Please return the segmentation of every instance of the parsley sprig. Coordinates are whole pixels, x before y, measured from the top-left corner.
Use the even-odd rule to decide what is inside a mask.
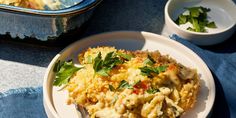
[[[61,61],[59,60],[55,65],[53,70],[56,74],[56,75],[53,85],[56,86],[60,86],[64,84],[67,84],[74,73],[82,68],[83,67],[76,67],[72,61],[73,60],[65,61]]]
[[[186,29],[191,31],[198,32],[207,32],[205,28],[205,27],[212,28],[217,28],[217,25],[216,27],[215,22],[209,22],[207,19],[208,15],[207,17],[207,12],[210,12],[210,9],[209,8],[205,8],[205,7],[200,6],[198,7],[193,7],[185,8],[187,11],[179,15],[176,21],[174,22],[179,25],[184,24],[188,22],[190,22],[191,23],[193,27],[189,27]]]
[[[151,88],[145,91],[150,94],[156,94],[154,93],[160,92],[159,89]]]
[[[109,90],[112,91],[118,91],[124,89],[133,89],[138,88],[141,89],[139,88],[145,89],[143,88],[142,88],[141,84],[141,80],[138,81],[133,84],[129,84],[127,81],[123,80],[122,80],[117,88],[116,88],[109,84]],[[146,90],[146,92],[150,94],[154,94],[161,91],[158,90],[160,89],[152,88],[152,87]]]
[[[122,64],[123,63],[122,59],[121,61],[114,52],[109,52],[104,59],[104,60],[102,59],[101,52],[99,52],[97,56],[94,60],[93,68],[96,73],[102,76],[109,76],[109,72],[111,71],[113,67],[119,64]]]
[[[144,60],[144,64],[152,66],[155,62],[156,64],[156,61],[151,57],[152,56],[148,54],[148,55],[147,59]]]
[[[141,83],[141,80],[138,81],[133,84],[129,84],[126,80],[122,80],[121,82],[120,80],[119,86],[116,88],[111,85],[109,85],[109,90],[112,91],[120,90],[128,88],[126,89],[133,89],[134,87],[135,86],[136,86]]]
[[[117,88],[118,90],[126,88],[129,89],[133,89],[133,86],[126,81],[124,80],[122,80]]]
[[[162,72],[166,71],[167,66],[163,66],[153,67],[145,66],[138,69],[142,70],[141,71],[141,74],[145,76],[147,76],[151,78],[153,77],[153,74],[158,74]]]
[[[131,59],[132,57],[133,59],[133,55],[119,52],[118,51],[117,55],[126,60],[130,61]]]

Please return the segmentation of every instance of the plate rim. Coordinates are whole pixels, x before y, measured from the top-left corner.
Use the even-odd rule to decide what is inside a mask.
[[[189,53],[195,56],[194,58],[198,58],[196,59],[203,65],[205,72],[207,72],[209,77],[210,77],[212,83],[210,84],[211,89],[211,98],[208,98],[213,100],[209,104],[211,109],[207,109],[207,113],[205,117],[206,117],[209,115],[213,107],[215,99],[215,82],[211,72],[207,65],[199,55],[189,48],[181,43],[164,36],[157,34],[149,32],[143,31],[111,31],[113,32],[109,32],[101,33],[89,36],[76,41],[73,43],[67,46],[57,54],[56,55],[51,61],[46,70],[46,72],[44,76],[43,85],[43,98],[44,106],[46,113],[48,116],[52,116],[56,118],[59,118],[58,114],[57,114],[53,104],[50,99],[48,91],[50,86],[52,86],[52,80],[48,79],[49,75],[52,70],[52,68],[56,62],[60,57],[62,53],[63,53],[67,50],[77,45],[82,42],[86,42],[88,40],[94,40],[93,37],[98,37],[112,35],[116,34],[114,35],[123,34],[119,36],[122,37],[123,37],[128,34],[129,35],[140,34],[144,35],[144,38],[145,40],[154,40],[152,39],[145,38],[146,37],[150,37],[159,38],[162,40],[168,42],[166,43],[171,43],[177,46],[178,47],[183,48]],[[208,94],[209,96],[210,94],[210,93]]]

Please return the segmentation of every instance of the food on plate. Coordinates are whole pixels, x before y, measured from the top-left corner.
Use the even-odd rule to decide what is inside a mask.
[[[179,15],[175,22],[176,22],[177,25],[180,25],[188,23],[188,22],[191,23],[192,27],[188,27],[187,30],[197,32],[207,32],[206,27],[209,28],[217,28],[217,27],[214,21],[211,21],[211,23],[208,19],[209,15],[208,17],[207,12],[210,12],[211,11],[210,8],[207,8],[200,6],[196,7],[193,7],[185,8],[186,10],[185,12]]]
[[[189,68],[177,62],[172,58],[167,55],[163,55],[158,51],[140,51],[142,50],[130,51],[121,49],[119,50],[112,47],[98,47],[94,48],[90,48],[78,55],[78,59],[80,63],[80,66],[75,65],[71,60],[67,61],[60,61],[55,65],[54,70],[56,73],[56,77],[54,81],[54,86],[58,86],[65,85],[65,89],[69,92],[68,104],[75,104],[83,107],[88,111],[90,118],[158,118],[156,117],[165,118],[174,118],[179,117],[194,106],[200,85],[197,70]]]
[[[58,9],[58,8],[60,5],[61,4],[59,0],[0,0],[0,4],[4,4],[9,5],[20,7],[35,9],[44,10],[46,6],[53,10]]]

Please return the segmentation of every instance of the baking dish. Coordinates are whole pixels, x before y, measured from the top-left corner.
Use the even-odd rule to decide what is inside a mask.
[[[59,36],[68,33],[73,30],[81,28],[84,23],[89,19],[92,14],[94,10],[95,6],[96,6],[103,0],[84,0],[79,3],[75,5],[70,6],[70,7],[57,10],[38,10],[12,6],[0,4],[0,35],[4,36],[5,34],[10,35],[11,39],[26,39],[28,38],[39,41],[44,41],[57,40]],[[66,0],[62,1],[66,2]]]

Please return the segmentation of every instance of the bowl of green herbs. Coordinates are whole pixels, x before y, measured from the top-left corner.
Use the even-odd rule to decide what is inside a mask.
[[[166,3],[165,10],[165,23],[168,29],[173,33],[178,35],[183,38],[188,40],[198,45],[212,45],[220,43],[226,40],[227,39],[235,32],[236,28],[236,14],[234,13],[236,10],[236,6],[234,2],[229,0],[174,0],[170,0]]]

